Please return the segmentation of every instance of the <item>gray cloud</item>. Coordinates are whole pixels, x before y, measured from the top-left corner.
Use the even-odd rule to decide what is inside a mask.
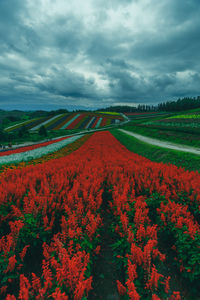
[[[176,97],[189,96],[196,96],[200,94],[200,22],[199,18],[200,10],[200,4],[198,0],[172,1],[143,0],[139,1],[123,0],[106,0],[88,1],[74,0],[70,4],[63,0],[38,0],[34,1],[26,0],[0,0],[0,108],[37,109],[37,108],[50,109],[62,107],[78,107],[93,108],[122,103],[156,103]]]

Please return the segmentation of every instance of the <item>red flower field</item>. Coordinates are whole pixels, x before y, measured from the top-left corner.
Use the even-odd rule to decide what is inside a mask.
[[[172,165],[152,162],[145,158],[131,152],[122,145],[108,132],[99,132],[94,134],[77,150],[67,156],[55,159],[36,165],[29,165],[4,172],[1,178],[0,193],[0,291],[2,299],[10,300],[19,299],[23,300],[32,299],[67,299],[86,300],[92,291],[95,272],[95,263],[101,253],[101,240],[104,233],[103,203],[107,202],[108,212],[113,221],[110,229],[116,236],[116,241],[113,247],[113,257],[120,275],[115,283],[120,299],[150,299],[173,300],[186,299],[182,292],[174,288],[174,274],[189,285],[198,300],[197,290],[200,273],[199,257],[200,241],[199,215],[200,195],[200,174],[196,172],[190,172]],[[174,267],[169,275],[170,266]]]

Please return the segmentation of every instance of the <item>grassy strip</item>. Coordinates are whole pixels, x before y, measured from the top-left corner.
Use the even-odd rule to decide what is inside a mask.
[[[162,148],[142,142],[131,136],[126,135],[126,134],[115,129],[110,132],[128,149],[133,152],[143,156],[153,161],[157,162],[170,163],[175,165],[181,167],[185,168],[187,170],[200,172],[200,157],[197,155],[181,152],[173,150],[167,149]]]
[[[18,168],[22,168],[26,166],[27,165],[34,165],[38,164],[43,163],[52,159],[55,159],[60,158],[69,154],[81,147],[89,138],[92,134],[87,134],[89,135],[86,135],[76,141],[53,153],[48,154],[43,156],[40,158],[34,159],[26,162],[22,162],[14,164],[3,165],[0,167],[0,171],[1,175],[7,171],[10,170]]]
[[[200,146],[200,138],[199,133],[194,130],[182,130],[176,127],[177,128],[163,128],[158,126],[146,127],[146,126],[142,124],[137,124],[140,126],[136,126],[133,122],[122,127],[123,129],[140,134],[146,136],[159,139],[160,140],[167,141],[179,144],[184,144],[189,146],[198,147]]]

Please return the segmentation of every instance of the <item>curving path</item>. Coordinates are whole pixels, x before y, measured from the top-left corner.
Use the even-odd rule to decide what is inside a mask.
[[[173,143],[159,140],[157,139],[151,138],[132,132],[122,129],[117,129],[120,131],[126,134],[134,137],[139,140],[149,144],[158,146],[164,148],[181,151],[195,154],[200,155],[200,149],[194,147],[178,144]]]

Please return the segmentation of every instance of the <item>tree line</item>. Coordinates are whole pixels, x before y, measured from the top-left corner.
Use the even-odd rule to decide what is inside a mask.
[[[100,109],[97,111],[120,112],[118,113],[131,112],[143,112],[160,111],[175,112],[193,109],[198,108],[200,108],[200,96],[196,96],[198,97],[189,97],[179,98],[178,100],[172,101],[168,101],[161,103],[157,105],[140,105],[142,104],[135,106],[111,106],[104,109]]]
[[[158,104],[158,110],[161,111],[172,111],[170,112],[177,111],[181,111],[193,109],[198,108],[200,108],[200,96],[196,97],[192,97],[194,98],[187,97],[181,98],[175,101],[169,101],[162,103]]]

